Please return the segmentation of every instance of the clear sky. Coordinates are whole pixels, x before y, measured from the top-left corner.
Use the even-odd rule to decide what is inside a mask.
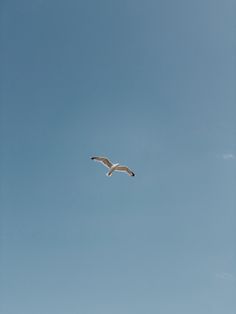
[[[234,314],[236,306],[235,291],[236,281],[235,226],[236,165],[235,126],[236,113],[235,16],[235,1],[231,0],[25,0],[2,0],[1,5],[1,77],[1,167],[1,265],[1,310],[3,314],[174,314]],[[133,178],[119,172],[108,179],[105,167],[90,160],[93,154],[107,156],[113,161],[128,165],[137,175]]]

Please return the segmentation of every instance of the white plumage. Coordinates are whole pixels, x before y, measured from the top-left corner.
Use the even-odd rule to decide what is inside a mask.
[[[102,163],[108,168],[109,168],[109,173],[108,171],[107,176],[112,176],[112,173],[115,171],[125,172],[130,176],[135,176],[134,172],[130,170],[127,166],[121,166],[117,163],[118,164],[113,164],[108,158],[104,157],[95,156],[90,158],[93,160],[95,160]]]

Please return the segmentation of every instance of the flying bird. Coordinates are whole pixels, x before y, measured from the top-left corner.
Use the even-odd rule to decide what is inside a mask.
[[[115,171],[125,172],[130,176],[135,176],[134,172],[130,170],[127,166],[122,166],[118,164],[120,163],[113,164],[108,158],[104,157],[101,157],[95,156],[90,158],[93,160],[95,160],[104,164],[109,170],[107,174],[108,177],[112,176],[112,173]]]

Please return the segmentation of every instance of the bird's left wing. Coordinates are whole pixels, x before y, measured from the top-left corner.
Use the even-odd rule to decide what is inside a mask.
[[[127,166],[118,166],[115,170],[123,172],[127,172],[130,176],[135,176],[134,172],[130,170]]]
[[[93,160],[95,160],[101,162],[106,166],[109,168],[111,168],[113,165],[109,160],[108,158],[104,157],[95,156],[90,158]]]

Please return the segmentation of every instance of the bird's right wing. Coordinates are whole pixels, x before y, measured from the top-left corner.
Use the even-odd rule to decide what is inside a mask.
[[[118,166],[115,170],[123,172],[127,172],[130,176],[135,176],[134,172],[130,170],[127,166]]]
[[[109,160],[108,158],[104,157],[95,156],[90,158],[93,160],[95,160],[99,162],[102,162],[106,167],[111,168],[113,165]]]

